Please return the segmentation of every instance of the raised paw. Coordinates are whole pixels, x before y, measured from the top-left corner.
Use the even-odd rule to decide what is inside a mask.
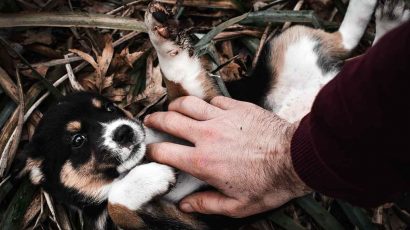
[[[153,1],[148,6],[147,10],[145,14],[145,23],[147,27],[150,37],[154,36],[158,39],[168,39],[171,37],[171,33],[176,29],[176,24],[173,19],[171,11],[161,4],[159,2]]]
[[[410,11],[408,3],[405,2],[405,0],[400,0],[396,1],[380,1],[375,13],[376,21],[376,33],[374,41],[375,44],[384,34],[399,26],[410,19]]]
[[[109,203],[121,205],[126,207],[131,210],[137,210],[157,196],[164,194],[176,183],[176,177],[173,168],[168,166],[156,163],[150,163],[142,165],[136,167],[132,170],[123,178],[117,181],[113,184],[108,196]]]

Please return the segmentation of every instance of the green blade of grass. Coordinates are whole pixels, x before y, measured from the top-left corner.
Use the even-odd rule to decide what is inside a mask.
[[[306,228],[304,228],[283,212],[283,210],[278,210],[274,212],[269,217],[269,219],[275,224],[286,230],[306,230]]]
[[[205,46],[218,34],[224,30],[228,27],[237,23],[245,19],[248,15],[248,13],[246,13],[241,15],[230,19],[220,24],[211,30],[200,39],[200,41],[194,46],[196,50],[200,50],[201,49]]]
[[[323,229],[342,230],[344,229],[342,225],[338,222],[334,216],[332,215],[310,196],[309,195],[307,196],[295,199],[296,204],[300,207],[315,220],[315,222],[323,228]]]
[[[377,228],[371,221],[368,217],[368,216],[361,208],[355,207],[346,202],[339,200],[337,200],[337,204],[341,207],[343,211],[352,224],[358,227],[359,229],[364,230],[377,230]]]
[[[240,22],[242,24],[256,24],[279,23],[289,22],[300,23],[311,23],[314,27],[319,28],[321,27],[321,23],[319,19],[314,12],[315,11],[309,10],[294,11],[290,10],[264,10],[266,11],[251,12],[245,19]]]
[[[260,40],[256,38],[250,37],[243,37],[245,38],[241,38],[240,40],[248,49],[252,54],[254,54],[256,53],[259,46]]]

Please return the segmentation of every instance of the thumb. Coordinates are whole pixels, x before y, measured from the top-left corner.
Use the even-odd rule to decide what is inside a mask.
[[[238,216],[238,212],[240,204],[237,200],[224,195],[222,193],[215,191],[206,191],[204,192],[200,192],[190,195],[183,199],[180,203],[180,207],[182,211],[187,212],[196,212],[204,214],[217,214],[234,217]]]

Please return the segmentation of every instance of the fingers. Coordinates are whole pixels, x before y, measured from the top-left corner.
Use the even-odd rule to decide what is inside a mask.
[[[167,108],[170,110],[179,112],[197,120],[202,121],[212,119],[219,115],[222,111],[218,108],[209,104],[206,102],[196,97],[192,96],[188,96],[186,97],[182,97],[177,99],[170,103],[169,107]]]
[[[217,214],[234,217],[239,217],[241,216],[238,210],[240,203],[236,200],[232,198],[226,196],[216,191],[207,191],[203,192],[200,192],[192,194],[183,199],[180,203],[180,207],[182,211],[187,212],[196,212],[206,214]]]
[[[190,174],[200,179],[202,176],[199,172],[203,171],[196,169],[192,165],[192,160],[194,155],[195,155],[193,147],[187,146],[166,142],[161,143],[157,143],[148,145],[147,157],[152,160],[160,163],[172,166]]]
[[[215,106],[221,109],[226,110],[237,108],[239,107],[241,103],[245,103],[240,101],[239,101],[226,97],[220,96],[216,96],[218,97],[214,97],[210,102],[210,104]]]
[[[194,144],[200,135],[200,128],[199,121],[194,120],[179,113],[172,111],[166,112],[157,112],[152,114],[148,116],[144,119],[144,124],[147,126],[158,130],[172,135],[189,141]]]

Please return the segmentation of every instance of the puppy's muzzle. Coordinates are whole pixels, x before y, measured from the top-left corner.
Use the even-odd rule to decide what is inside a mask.
[[[132,128],[130,126],[126,125],[121,125],[121,126],[117,128],[114,132],[113,137],[113,141],[114,141],[119,145],[124,146],[128,146],[133,143],[134,139],[134,132]]]

